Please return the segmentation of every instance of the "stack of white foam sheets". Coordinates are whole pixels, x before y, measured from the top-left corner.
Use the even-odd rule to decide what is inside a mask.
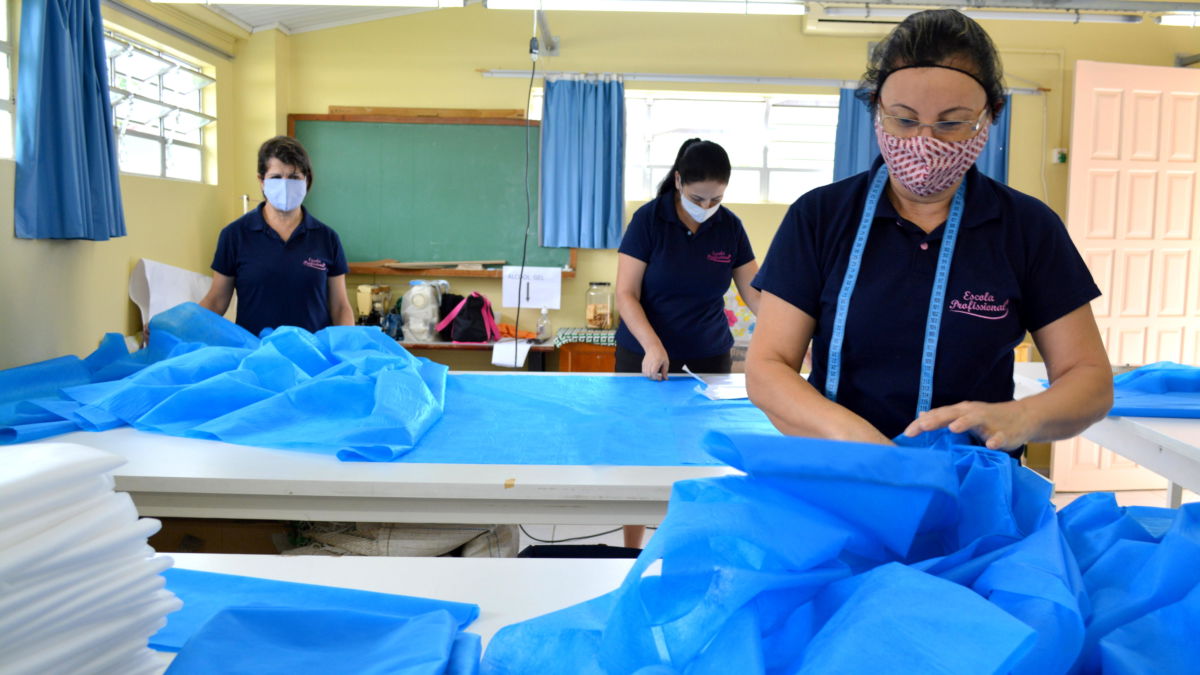
[[[0,448],[0,671],[3,675],[59,673],[136,675],[161,672],[162,662],[147,646],[148,638],[166,623],[166,615],[182,605],[164,586],[162,571],[173,563],[169,557],[155,556],[146,539],[160,528],[159,521],[139,518],[129,495],[114,492],[110,471],[125,461],[118,456],[76,444],[44,443]]]

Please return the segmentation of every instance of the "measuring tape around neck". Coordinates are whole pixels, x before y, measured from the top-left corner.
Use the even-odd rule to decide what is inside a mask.
[[[932,408],[933,379],[939,333],[951,262],[964,208],[965,180],[955,193],[941,243],[926,322],[917,408],[917,415]],[[842,349],[849,306],[861,266],[867,240],[877,207],[887,182],[888,172],[885,165],[880,167],[871,183],[862,215],[851,250],[847,268],[839,294],[829,350],[825,389],[825,396],[836,403],[842,362]]]

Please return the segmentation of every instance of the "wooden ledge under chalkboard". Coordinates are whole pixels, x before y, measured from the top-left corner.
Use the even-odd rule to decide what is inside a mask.
[[[460,269],[456,267],[444,266],[418,267],[394,267],[388,265],[403,263],[392,259],[385,259],[376,261],[356,262],[349,262],[349,274],[362,275],[424,276],[443,277],[481,277],[500,278],[502,274],[502,269]],[[563,278],[575,278],[577,263],[577,249],[571,247],[569,254],[568,269],[562,271]]]

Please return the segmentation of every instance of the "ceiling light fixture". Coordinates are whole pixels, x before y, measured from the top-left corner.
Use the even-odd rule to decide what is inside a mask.
[[[963,13],[976,20],[1018,20],[1075,23],[1139,23],[1143,20],[1140,15],[1128,14],[1085,12],[1074,10],[1046,11],[1011,11],[964,9]],[[903,19],[912,14],[923,10],[915,8],[885,8],[866,5],[861,7],[837,6],[825,7],[824,15],[832,18],[883,19]]]
[[[1190,27],[1194,28],[1200,25],[1200,12],[1177,12],[1160,15],[1156,20],[1160,25],[1173,26]]]

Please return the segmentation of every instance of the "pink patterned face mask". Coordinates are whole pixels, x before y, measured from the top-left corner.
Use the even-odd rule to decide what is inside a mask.
[[[918,136],[903,138],[885,132],[876,118],[875,129],[878,144],[891,176],[907,189],[920,197],[925,197],[945,191],[955,184],[972,166],[982,151],[987,141],[989,126],[984,125],[974,137],[963,141],[949,142],[929,136]]]

